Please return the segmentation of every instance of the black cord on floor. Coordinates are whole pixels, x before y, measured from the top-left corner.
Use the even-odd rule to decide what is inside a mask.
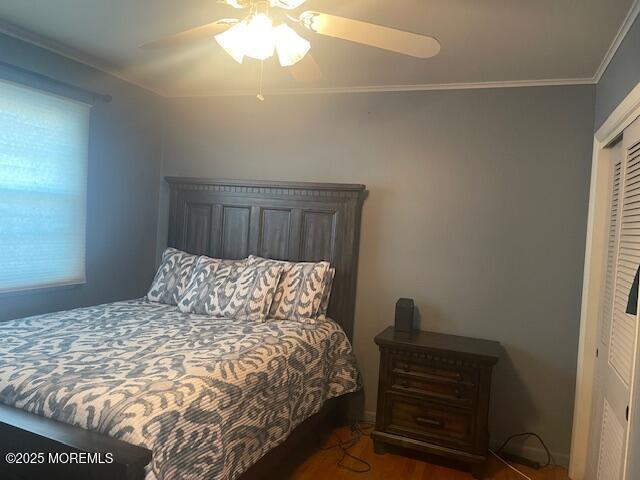
[[[339,467],[355,473],[366,473],[370,471],[372,467],[368,462],[348,452],[348,450],[357,444],[363,436],[370,436],[370,431],[365,432],[360,424],[355,424],[352,428],[352,435],[344,442],[336,432],[333,433],[337,440],[335,444],[330,445],[326,447],[322,447],[321,450],[328,450],[338,448],[342,454],[337,463]],[[346,465],[344,462],[347,457],[364,466],[361,468],[356,468]]]
[[[497,454],[500,455],[502,451],[507,445],[510,441],[516,438],[525,437],[527,438],[532,436],[538,439],[546,453],[547,459],[546,463],[539,468],[545,468],[549,466],[553,463],[555,467],[557,464],[553,456],[548,448],[540,436],[534,432],[525,432],[523,433],[515,434],[508,437],[503,443],[496,451]]]
[[[338,447],[342,454],[337,463],[339,467],[355,473],[368,473],[372,468],[371,464],[363,459],[351,454],[348,450],[357,444],[363,436],[370,436],[373,425],[364,426],[359,423],[355,423],[351,428],[352,434],[349,439],[343,441],[337,433],[333,431],[333,434],[337,440],[336,443],[321,448],[321,450],[330,450]],[[515,434],[508,437],[495,452],[499,455],[503,450],[513,439],[523,437],[527,438],[533,436],[539,441],[546,453],[547,457],[547,462],[539,468],[545,468],[549,466],[553,463],[554,467],[557,464],[553,456],[543,440],[539,435],[534,432],[526,432]],[[344,464],[345,458],[350,458],[364,466],[361,468],[355,468]]]

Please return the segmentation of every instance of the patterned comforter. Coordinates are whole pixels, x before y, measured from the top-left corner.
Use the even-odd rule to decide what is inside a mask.
[[[313,325],[290,321],[257,322],[212,319],[207,316],[182,313],[175,307],[138,299],[0,323],[0,402],[34,413],[105,434],[153,450],[153,458],[147,470],[146,480],[201,479],[235,479],[271,449],[284,441],[292,429],[320,409],[325,400],[360,389],[360,378],[350,344],[341,328],[331,320],[320,321]]]

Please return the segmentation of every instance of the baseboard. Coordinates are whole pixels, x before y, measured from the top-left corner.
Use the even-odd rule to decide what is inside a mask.
[[[546,452],[543,448],[530,446],[520,445],[522,446],[512,447],[504,450],[509,452],[543,464],[547,461],[547,456]],[[569,454],[551,451],[551,453],[556,463],[560,466],[568,468],[569,462]],[[495,450],[500,447],[500,443],[491,441],[491,447]]]
[[[374,411],[364,411],[363,414],[363,419],[362,417],[363,422],[371,424],[375,424],[376,416],[376,412]]]
[[[540,447],[522,445],[515,448],[511,448],[507,451],[541,463],[546,462],[546,453],[544,449]],[[569,463],[569,454],[551,451],[553,456],[558,465],[565,467],[568,467]],[[376,411],[364,411],[362,420],[366,423],[375,424],[376,416]],[[491,441],[491,446],[494,450],[500,447],[500,443]]]

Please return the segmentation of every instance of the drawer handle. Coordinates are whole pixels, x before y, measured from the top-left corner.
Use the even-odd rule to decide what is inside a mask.
[[[398,368],[399,368],[405,371],[410,371],[410,368],[408,363],[400,362],[397,363]]]
[[[432,419],[424,417],[415,417],[414,420],[418,423],[420,423],[439,428],[444,428],[444,422],[442,421]]]
[[[409,382],[405,379],[400,379],[399,383],[401,387],[405,388],[409,388]]]

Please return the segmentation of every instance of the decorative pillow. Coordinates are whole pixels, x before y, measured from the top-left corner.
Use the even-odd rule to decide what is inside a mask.
[[[325,276],[323,292],[317,317],[318,320],[325,320],[327,315],[333,281],[335,276],[335,268],[329,268]]]
[[[149,301],[173,305],[177,305],[185,290],[190,278],[193,268],[199,256],[189,254],[173,248],[167,248],[162,255],[162,260],[151,286],[147,296]]]
[[[315,319],[318,314],[322,298],[325,276],[330,267],[328,262],[307,263],[270,260],[250,255],[248,263],[256,265],[280,265],[282,269],[282,274],[275,293],[268,315],[269,319],[305,321],[307,319]]]
[[[282,270],[282,266],[273,264],[256,265],[250,264],[245,261],[233,261],[213,259],[206,257],[200,257],[197,263],[188,286],[184,295],[177,306],[181,311],[208,315],[218,318],[230,318],[247,319],[257,321],[264,321],[268,314]]]

